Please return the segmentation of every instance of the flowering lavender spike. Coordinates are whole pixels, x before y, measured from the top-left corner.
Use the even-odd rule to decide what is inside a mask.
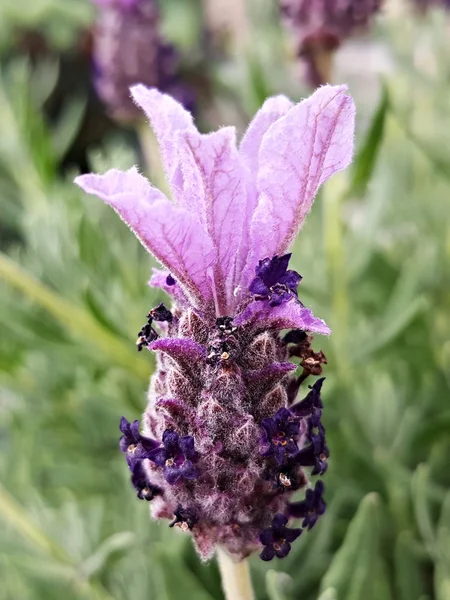
[[[98,16],[94,34],[94,82],[98,94],[113,117],[119,120],[130,121],[138,119],[142,116],[130,97],[129,86],[139,82],[149,85],[156,85],[174,94],[185,104],[192,105],[192,93],[187,86],[181,83],[179,75],[179,60],[175,48],[164,40],[161,32],[159,11],[156,0],[92,0],[98,6]]]
[[[288,504],[294,491],[309,485],[310,476],[325,473],[329,453],[321,420],[323,408],[320,393],[323,379],[316,382],[303,401],[296,401],[303,378],[320,372],[325,357],[311,349],[311,333],[330,334],[328,326],[301,303],[296,291],[301,277],[289,268],[288,246],[304,222],[320,183],[349,164],[352,155],[354,108],[345,88],[326,86],[296,106],[282,96],[267,100],[249,127],[238,149],[232,127],[205,136],[197,132],[190,114],[172,98],[141,85],[132,89],[135,102],[144,109],[156,132],[174,203],[155,190],[134,168],[122,173],[114,169],[103,175],[83,175],[75,181],[86,191],[97,195],[113,207],[165,269],[154,271],[150,284],[165,290],[173,301],[170,309],[160,305],[150,312],[147,321],[158,329],[158,338],[145,341],[148,348],[156,353],[157,367],[150,384],[143,436],[136,425],[123,420],[121,449],[140,444],[143,453],[129,461],[138,493],[150,501],[154,518],[174,519],[172,523],[191,533],[201,558],[209,559],[217,546],[223,546],[239,560],[258,550],[264,560],[285,556],[301,530],[287,529]],[[289,359],[300,356],[304,374],[294,375],[298,365]],[[283,329],[296,330],[283,338]]]
[[[316,87],[331,80],[331,59],[332,55],[342,42],[357,32],[368,28],[374,16],[381,8],[381,0],[280,0],[280,6],[282,19],[290,33],[292,38],[296,54],[304,60],[306,65],[306,77],[311,86]]]

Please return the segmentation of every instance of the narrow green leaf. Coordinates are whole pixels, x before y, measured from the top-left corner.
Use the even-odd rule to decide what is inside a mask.
[[[372,177],[377,161],[378,156],[383,139],[386,119],[390,107],[388,90],[387,86],[383,84],[381,97],[377,108],[374,114],[369,128],[361,147],[357,153],[353,163],[351,175],[351,180],[349,188],[349,195],[359,195],[363,194]]]
[[[429,470],[427,465],[421,463],[417,468],[412,480],[414,508],[416,517],[417,526],[430,554],[434,556],[435,534],[430,512],[428,496],[429,481]]]
[[[395,567],[394,571],[397,594],[397,600],[419,600],[425,592],[422,580],[421,566],[414,552],[414,538],[411,531],[403,531],[399,536],[396,542],[394,558],[395,562]]]
[[[86,98],[77,98],[68,103],[63,109],[63,111],[57,123],[53,128],[52,133],[52,145],[54,153],[58,159],[62,159],[68,150],[75,138],[80,128],[85,111],[86,105]]]
[[[101,543],[95,552],[85,560],[79,568],[80,572],[84,578],[89,579],[103,570],[112,556],[131,547],[136,537],[133,532],[125,531],[113,534]]]
[[[345,598],[358,599],[370,597],[369,591],[374,573],[374,565],[376,561],[378,549],[378,521],[377,517],[379,500],[377,495],[372,493],[363,498],[355,515],[348,528],[343,544],[335,555],[327,572],[322,579],[321,592],[333,587],[336,591],[338,598]]]
[[[166,596],[171,600],[191,598],[197,600],[215,600],[202,585],[200,581],[195,576],[186,566],[179,554],[171,553],[161,549],[154,558],[158,561],[158,568],[162,573],[162,582]]]
[[[276,571],[272,569],[266,572],[266,587],[268,596],[270,600],[287,600],[288,597],[285,593],[288,589],[292,580],[286,573]]]
[[[105,356],[110,358],[118,365],[123,366],[142,379],[147,379],[150,371],[149,364],[134,352],[121,340],[103,328],[87,313],[81,308],[71,303],[46,287],[27,273],[16,263],[4,255],[0,255],[0,277],[26,295],[30,300],[43,307],[70,331],[75,336],[84,338],[88,343],[97,347]]]

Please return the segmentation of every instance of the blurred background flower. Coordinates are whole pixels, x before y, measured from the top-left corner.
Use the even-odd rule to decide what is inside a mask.
[[[119,416],[138,419],[144,408],[147,383],[153,368],[151,354],[137,353],[134,338],[150,308],[165,298],[146,287],[153,264],[114,214],[76,189],[71,180],[80,172],[145,166],[144,153],[156,177],[162,177],[156,160],[132,129],[110,119],[92,84],[92,32],[101,10],[89,1],[7,0],[0,2],[0,248],[0,450],[0,600],[38,600],[222,598],[217,566],[199,564],[187,536],[149,522],[147,502],[140,502],[128,484],[128,474],[117,446]],[[327,513],[308,534],[299,537],[287,558],[267,565],[257,558],[250,564],[258,600],[426,600],[447,600],[450,593],[450,476],[447,466],[450,447],[449,373],[450,369],[450,215],[449,14],[439,5],[419,16],[409,0],[397,11],[389,0],[365,33],[344,43],[336,51],[335,83],[348,81],[358,109],[356,161],[348,174],[332,179],[322,191],[295,247],[293,268],[303,275],[302,297],[334,330],[330,340],[317,340],[316,348],[327,354],[325,404],[330,462],[327,477]],[[159,39],[173,46],[180,62],[180,80],[194,89],[199,123],[203,131],[238,122],[241,131],[268,94],[285,93],[296,100],[309,94],[309,84],[292,72],[295,58],[275,0],[247,0],[245,42],[216,47],[203,3],[196,0],[167,0],[159,2]]]

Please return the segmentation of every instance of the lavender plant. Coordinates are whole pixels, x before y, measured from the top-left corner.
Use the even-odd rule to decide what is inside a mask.
[[[135,167],[124,172],[113,169],[102,175],[80,175],[75,182],[113,207],[165,269],[155,269],[149,285],[164,289],[173,301],[170,310],[162,303],[150,311],[137,340],[137,350],[147,349],[157,354],[157,369],[152,378],[141,434],[139,421],[131,423],[122,417],[120,447],[126,458],[138,497],[150,501],[153,516],[191,533],[201,559],[209,559],[220,546],[240,560],[259,549],[262,560],[285,557],[303,529],[311,529],[325,510],[322,481],[312,485],[309,478],[325,474],[329,452],[322,420],[321,378],[316,380],[302,401],[297,398],[302,383],[311,375],[321,375],[325,355],[312,349],[312,334],[329,334],[331,329],[298,299],[301,276],[288,268],[290,254],[286,252],[308,214],[319,186],[332,174],[349,166],[353,151],[354,105],[344,86],[319,88],[311,97],[295,105],[282,95],[268,99],[257,113],[237,148],[235,129],[229,126],[204,136],[196,130],[190,114],[172,98],[142,85],[132,87],[132,96],[150,120],[159,142],[174,202],[150,185]],[[293,492],[306,488],[305,500],[292,503]],[[290,517],[302,518],[302,528],[287,527]],[[299,357],[304,371],[296,376],[297,364],[289,360]]]
[[[170,93],[187,106],[192,103],[192,91],[179,80],[179,59],[176,48],[165,40],[161,32],[159,10],[156,0],[93,0],[98,8],[98,15],[94,38],[94,78],[97,91],[113,117],[125,121],[133,121],[140,117],[140,113],[132,101],[128,92],[129,86],[138,81],[149,86],[156,86]]]
[[[382,0],[280,0],[280,7],[283,20],[292,37],[296,53],[304,62],[306,66],[306,79],[313,88],[330,81],[332,56],[341,43],[356,32],[366,29],[370,26],[374,14],[380,10]]]

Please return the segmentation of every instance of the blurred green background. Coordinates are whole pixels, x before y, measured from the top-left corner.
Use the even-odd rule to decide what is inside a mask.
[[[88,0],[0,0],[0,289],[0,600],[132,600],[222,599],[216,564],[200,565],[188,536],[169,530],[166,523],[149,522],[147,503],[136,500],[118,444],[120,415],[138,419],[144,408],[146,386],[154,365],[150,353],[137,354],[134,341],[149,309],[163,298],[146,286],[152,263],[143,249],[111,210],[79,191],[71,182],[79,170],[145,165],[135,130],[112,123],[90,85],[90,39],[95,12]],[[377,20],[371,33],[344,46],[336,58],[335,81],[349,82],[358,110],[356,161],[348,173],[334,178],[320,194],[294,249],[294,266],[303,276],[301,299],[332,326],[333,336],[315,342],[328,356],[325,414],[331,457],[326,480],[329,511],[310,534],[301,536],[287,559],[266,564],[256,558],[250,562],[258,600],[450,600],[450,16],[438,10],[419,17],[389,14]],[[200,4],[195,0],[166,0],[162,5],[164,33],[179,48],[186,77],[196,87],[199,122],[204,130],[235,122],[241,130],[267,95],[284,92],[297,99],[310,93],[296,71],[272,0],[249,1],[250,29],[247,47],[205,54],[201,41]],[[198,85],[198,69],[207,74]]]

